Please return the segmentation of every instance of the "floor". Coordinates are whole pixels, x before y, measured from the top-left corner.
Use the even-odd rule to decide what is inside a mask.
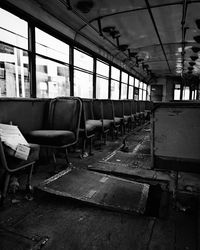
[[[1,208],[0,217],[0,250],[21,249],[43,249],[54,250],[58,249],[73,250],[160,250],[196,250],[200,248],[200,201],[199,197],[200,191],[200,175],[180,172],[178,176],[178,190],[176,193],[175,184],[175,174],[170,171],[156,171],[151,168],[150,145],[150,132],[149,125],[145,124],[136,128],[125,137],[120,137],[113,142],[109,136],[107,144],[100,148],[98,141],[94,142],[93,156],[89,156],[81,159],[80,152],[78,148],[71,150],[70,154],[70,158],[73,164],[76,168],[87,169],[91,171],[97,171],[104,172],[124,178],[150,184],[156,190],[159,188],[163,191],[157,203],[157,196],[158,192],[154,192],[148,212],[144,215],[134,214],[128,214],[123,212],[110,210],[81,203],[77,200],[73,200],[48,194],[35,188],[34,197],[31,201],[23,191],[24,183],[24,177],[19,178],[20,184],[20,189],[15,194],[9,193],[4,208]],[[33,178],[33,186],[37,187],[39,183],[51,176],[54,171],[53,164],[45,164],[41,162],[36,168]],[[57,166],[57,171],[62,170],[65,166],[62,159],[60,159]],[[126,139],[124,146],[122,143],[124,138]]]

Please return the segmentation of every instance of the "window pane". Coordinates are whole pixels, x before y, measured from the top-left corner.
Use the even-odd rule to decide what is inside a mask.
[[[97,60],[97,74],[98,74],[108,77],[109,75],[109,65],[108,65]]]
[[[119,99],[119,82],[117,81],[112,80],[111,83],[111,99]]]
[[[135,78],[135,85],[134,86],[138,88],[139,86],[139,80]]]
[[[30,92],[29,71],[28,56],[27,52],[20,49],[18,49],[14,47],[6,45],[0,43],[0,96],[7,97],[30,97]]]
[[[147,93],[144,89],[143,91],[143,100],[146,101],[146,93]]]
[[[146,90],[147,90],[147,84],[144,83],[143,85],[143,89]]]
[[[127,86],[129,85],[125,84],[120,85],[122,86],[121,93],[121,99],[127,99]]]
[[[27,50],[28,48],[28,27],[27,22],[8,12],[0,8],[0,40],[3,42],[5,42],[22,48]]]
[[[181,93],[180,89],[175,89],[174,92],[174,100],[180,100],[180,93]]]
[[[114,67],[111,67],[111,78],[119,81],[120,77],[120,70]]]
[[[49,57],[62,61],[62,62],[69,63],[69,46],[63,42],[50,35],[45,32],[41,31],[41,30],[37,28],[35,29],[36,35],[36,53]]]
[[[37,97],[46,98],[53,98],[59,96],[69,96],[70,94],[69,70],[68,66],[63,65],[50,60],[45,59],[41,57],[37,56],[36,59],[36,71],[37,93]]]
[[[140,89],[143,89],[143,82],[140,82],[139,85]]]
[[[128,83],[128,74],[124,72],[122,72],[122,82],[124,83]]]
[[[76,96],[84,98],[92,98],[93,96],[93,76],[94,75],[90,74],[76,70],[74,72],[74,96]]]
[[[96,98],[101,99],[107,99],[108,97],[108,80],[106,79],[102,79],[104,78],[97,77],[96,82]]]
[[[139,98],[139,89],[134,87],[134,100],[138,100]]]
[[[184,87],[183,94],[183,100],[189,100],[190,92],[190,88],[188,87]]]
[[[74,50],[74,65],[77,67],[79,67],[89,71],[93,71],[93,58],[84,53],[77,50]]]
[[[131,76],[129,76],[129,85],[132,85],[133,87],[134,83],[134,78]]]
[[[133,87],[131,86],[129,86],[129,90],[128,99],[133,99]]]
[[[139,100],[142,100],[142,96],[143,90],[141,89],[139,89]]]

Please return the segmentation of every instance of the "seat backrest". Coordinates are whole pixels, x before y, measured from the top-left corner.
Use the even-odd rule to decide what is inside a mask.
[[[132,108],[131,101],[129,100],[123,100],[124,104],[124,115],[129,115],[129,117],[132,113]]]
[[[116,117],[123,117],[124,116],[124,112],[123,101],[119,100],[113,100],[114,110],[115,114],[113,115]]]
[[[4,169],[8,170],[7,162],[4,150],[4,148],[3,144],[0,137],[0,168],[4,168]]]
[[[85,116],[85,120],[93,119],[92,104],[92,99],[83,99],[82,102]]]
[[[136,114],[137,110],[137,105],[135,101],[133,100],[131,101],[132,109],[132,114]]]
[[[96,99],[95,100],[94,99],[92,103],[93,109],[93,115],[95,120],[99,120],[103,119],[103,114],[102,101],[97,99]]]
[[[106,100],[102,100],[103,114],[103,119],[115,120],[114,119],[114,113],[112,100],[110,100],[104,99]]]
[[[60,97],[54,99],[50,102],[49,117],[49,121],[50,129],[59,130],[68,130],[74,132],[78,137],[82,107],[82,103],[80,98],[74,97]]]

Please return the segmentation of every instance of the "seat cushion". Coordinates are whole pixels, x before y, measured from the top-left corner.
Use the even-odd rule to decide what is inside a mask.
[[[31,131],[28,136],[28,141],[30,141],[32,143],[36,143],[41,145],[56,146],[63,146],[71,144],[75,142],[76,138],[74,133],[70,131],[64,130],[34,130],[36,131]]]
[[[103,125],[104,129],[109,129],[112,125],[114,121],[112,120],[107,119],[103,119]]]
[[[102,131],[102,121],[100,120],[87,120],[86,123],[86,128],[88,131],[88,128],[90,132],[92,128],[93,129],[96,131]]]
[[[123,118],[118,117],[114,117],[115,124],[117,124],[117,125],[122,123],[123,122]]]

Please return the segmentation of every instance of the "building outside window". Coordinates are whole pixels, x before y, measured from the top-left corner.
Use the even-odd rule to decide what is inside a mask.
[[[182,100],[190,100],[190,87],[188,86],[184,86],[183,89],[183,96]]]
[[[143,100],[143,82],[140,82],[139,85],[139,100]]]
[[[58,96],[69,96],[70,94],[69,68],[69,46],[63,42],[37,28],[36,29],[36,75],[37,93],[37,97],[46,98],[54,98]]]
[[[112,66],[111,69],[111,99],[117,99],[118,101],[119,97],[119,91],[120,83],[119,85],[120,81],[119,83],[120,79],[120,70]]]
[[[76,96],[84,98],[93,98],[93,58],[90,56],[80,51],[75,49],[74,52],[74,96]]]
[[[107,99],[108,97],[109,79],[109,65],[102,62],[98,60],[97,61],[97,67],[96,71],[97,75],[96,76],[96,98],[99,99]]]
[[[28,23],[14,15],[0,8],[0,62],[0,97],[30,97],[29,65],[28,54]]]

